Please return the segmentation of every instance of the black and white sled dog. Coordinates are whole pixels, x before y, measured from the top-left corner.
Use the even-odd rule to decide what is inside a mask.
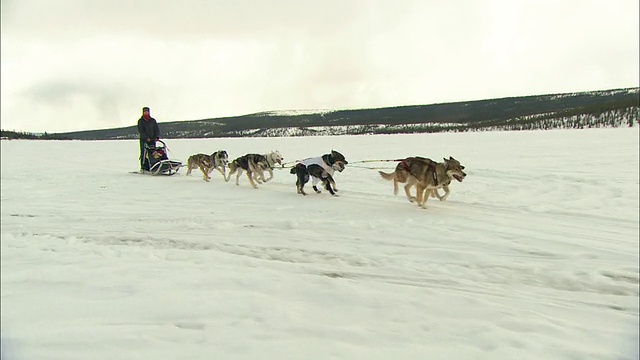
[[[265,181],[263,173],[263,170],[269,168],[269,163],[267,159],[264,155],[256,154],[247,154],[235,159],[229,163],[229,172],[227,178],[224,180],[228,181],[235,172],[236,174],[236,185],[239,185],[239,178],[242,174],[245,171],[252,187],[257,188],[254,178],[255,177],[260,183]]]
[[[187,171],[186,175],[190,175],[192,170],[199,168],[203,174],[203,180],[208,181],[212,178],[208,175],[215,169],[218,170],[222,175],[225,180],[227,180],[226,175],[226,167],[228,163],[228,153],[224,150],[219,150],[210,155],[204,154],[195,154],[190,156],[187,161]]]
[[[281,153],[277,150],[274,150],[269,153],[263,155],[267,162],[268,166],[264,168],[259,169],[260,173],[258,175],[258,171],[254,172],[254,181],[260,183],[269,181],[273,178],[273,170],[276,164],[281,165],[284,159]],[[269,177],[265,179],[264,175],[264,171],[266,171],[269,173]]]
[[[290,173],[297,176],[296,186],[298,194],[306,195],[303,188],[312,176],[312,186],[316,194],[321,192],[317,187],[318,182],[322,182],[325,189],[329,191],[332,195],[337,196],[336,192],[338,191],[333,175],[335,171],[342,172],[348,163],[344,156],[337,151],[332,150],[330,154],[325,154],[321,156],[298,161],[296,165],[291,169]]]

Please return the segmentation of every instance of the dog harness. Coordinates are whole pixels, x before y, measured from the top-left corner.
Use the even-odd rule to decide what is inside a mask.
[[[334,174],[334,169],[330,166],[323,160],[322,156],[317,157],[309,158],[298,161],[298,163],[305,165],[307,167],[311,165],[317,165],[321,167],[325,172],[331,176]],[[312,180],[312,186],[316,186],[321,180],[315,177],[316,176],[311,176]]]
[[[310,158],[299,161],[299,162],[308,167],[310,165],[318,165],[322,167],[324,171],[326,171],[329,175],[333,176],[334,172],[334,169],[330,166],[323,160],[321,156],[318,157]]]
[[[434,164],[432,163],[427,166],[427,171],[431,171],[435,186],[438,186],[438,177],[437,170]],[[406,161],[407,160],[400,160],[400,164],[404,165],[405,170],[411,173],[409,165]]]
[[[400,160],[400,164],[402,164],[405,168],[405,170],[409,171],[410,169],[408,163],[404,160]]]

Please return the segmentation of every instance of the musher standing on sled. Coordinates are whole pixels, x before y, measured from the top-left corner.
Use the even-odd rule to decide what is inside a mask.
[[[160,131],[156,119],[150,116],[150,111],[149,107],[143,107],[142,111],[143,111],[141,118],[138,121],[138,127],[140,147],[140,171],[147,170],[149,169],[144,169],[144,160],[143,156],[144,152],[144,147],[145,143],[155,146],[155,142],[160,138]]]

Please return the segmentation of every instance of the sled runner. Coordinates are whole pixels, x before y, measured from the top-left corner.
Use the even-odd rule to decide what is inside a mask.
[[[182,162],[169,159],[167,153],[168,149],[163,141],[159,140],[158,141],[162,145],[144,144],[144,155],[143,153],[144,160],[143,169],[140,173],[152,175],[173,175],[177,173],[182,166]]]

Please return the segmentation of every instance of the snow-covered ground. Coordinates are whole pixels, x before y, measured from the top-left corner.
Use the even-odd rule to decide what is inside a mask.
[[[129,173],[137,169],[138,141],[1,141],[1,285],[2,359],[599,359],[637,359],[639,314],[639,132],[637,128],[612,129],[422,134],[417,135],[167,140],[171,156],[184,162],[191,153],[227,150],[232,158],[248,153],[279,150],[288,162],[337,150],[351,162],[345,171],[336,175],[340,197],[311,193],[305,197],[295,193],[295,176],[278,168],[272,181],[253,190],[243,176],[238,187],[214,171],[211,183],[204,182],[197,170],[190,176],[156,177]],[[467,179],[452,185],[452,194],[445,203],[431,198],[423,210],[392,193],[392,183],[382,179],[374,168],[392,169],[396,163],[358,161],[395,159],[418,154],[438,160],[452,155],[466,167]]]

